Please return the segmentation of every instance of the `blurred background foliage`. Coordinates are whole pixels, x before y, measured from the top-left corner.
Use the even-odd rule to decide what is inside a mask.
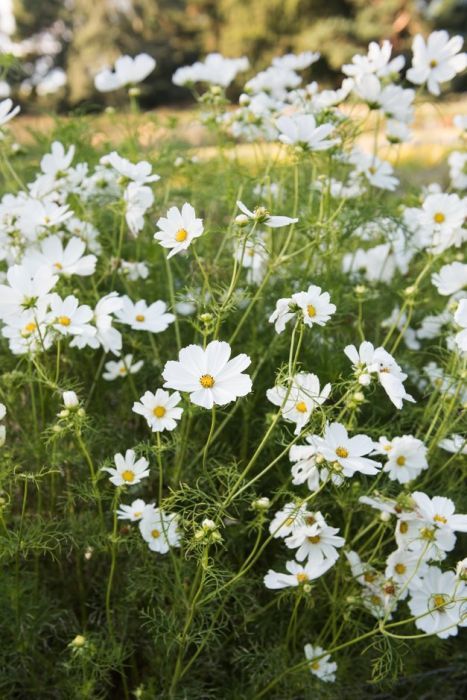
[[[463,0],[75,0],[13,0],[16,28],[12,40],[23,41],[37,36],[37,41],[30,41],[20,61],[25,68],[9,72],[9,82],[20,84],[42,52],[48,62],[47,69],[57,66],[66,72],[66,85],[55,92],[42,96],[39,101],[55,108],[77,107],[86,103],[88,109],[108,103],[118,104],[118,95],[104,96],[96,93],[93,84],[94,74],[122,53],[133,55],[144,51],[157,58],[158,68],[144,85],[143,105],[147,107],[185,101],[189,96],[187,91],[172,85],[171,76],[177,66],[193,62],[208,52],[219,51],[229,56],[248,55],[254,71],[265,67],[274,55],[290,51],[318,50],[322,57],[312,70],[312,78],[329,85],[338,84],[340,77],[339,67],[356,52],[365,50],[369,41],[390,38],[398,52],[408,52],[414,33],[444,28],[456,33],[467,28],[467,3]],[[33,84],[22,90],[24,106],[34,109],[37,92]],[[453,89],[462,89],[462,83],[458,82]]]

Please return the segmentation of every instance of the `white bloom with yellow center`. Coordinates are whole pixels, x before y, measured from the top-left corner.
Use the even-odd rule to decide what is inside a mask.
[[[320,478],[320,472],[317,465],[318,452],[314,440],[313,436],[307,436],[305,439],[308,444],[304,445],[293,445],[290,449],[289,458],[293,465],[291,471],[293,478],[292,482],[295,486],[306,482],[310,491],[314,492],[319,488]]]
[[[133,362],[133,354],[128,354],[117,361],[108,361],[105,365],[105,370],[102,375],[105,380],[110,381],[120,378],[124,378],[130,374],[134,374],[138,372],[144,364],[143,360]]]
[[[52,274],[67,276],[73,275],[84,276],[88,276],[93,274],[95,270],[97,259],[95,255],[85,255],[86,244],[81,238],[74,236],[64,245],[61,239],[58,235],[51,235],[40,242],[40,250],[25,257],[25,262],[30,261],[32,265],[38,267],[43,265],[49,267]]]
[[[433,274],[431,280],[433,284],[437,289],[438,293],[444,296],[449,296],[459,291],[465,287],[467,287],[467,264],[456,261],[455,262],[445,265],[440,269],[438,273]]]
[[[435,634],[442,639],[457,635],[459,626],[467,626],[465,603],[467,595],[467,587],[464,582],[458,580],[454,572],[450,571],[442,572],[437,566],[429,566],[424,574],[410,589],[411,597],[408,602],[409,608],[412,615],[416,616],[415,626],[427,634]]]
[[[429,92],[436,96],[440,94],[440,84],[451,80],[467,66],[467,53],[461,53],[464,39],[460,35],[449,37],[447,30],[433,31],[428,37],[426,41],[420,33],[414,37],[412,47],[413,54],[412,65],[408,70],[406,76],[409,81],[417,85],[427,84]]]
[[[107,467],[103,467],[101,471],[106,471],[111,474],[110,481],[116,486],[130,486],[138,484],[141,480],[149,476],[148,461],[143,457],[137,460],[134,450],[127,449],[124,457],[120,452],[114,455],[115,468]]]
[[[402,586],[406,585],[409,580],[411,585],[414,585],[417,579],[424,575],[427,568],[426,560],[418,553],[407,550],[403,548],[399,548],[388,556],[386,564],[385,575],[387,579],[390,579]],[[404,597],[406,597],[408,588],[406,589]]]
[[[175,315],[167,312],[167,306],[164,301],[159,300],[149,305],[143,300],[139,300],[134,302],[127,296],[121,297],[122,307],[116,311],[116,316],[120,322],[128,325],[133,329],[146,331],[154,333],[164,332],[175,319]]]
[[[285,539],[285,543],[289,548],[297,550],[295,554],[297,561],[302,561],[306,558],[315,565],[318,566],[325,560],[334,562],[338,557],[338,553],[336,548],[342,547],[345,543],[344,537],[336,536],[340,529],[328,526],[319,512],[318,517],[313,524],[308,525],[305,519],[305,524],[297,528]]]
[[[293,294],[292,297],[293,302],[299,306],[303,313],[304,324],[310,327],[314,325],[324,326],[336,310],[336,306],[330,302],[330,296],[328,292],[322,292],[320,287],[315,285],[310,285],[307,291]]]
[[[321,390],[319,378],[315,374],[302,372],[296,374],[293,378],[290,387],[278,385],[266,391],[268,400],[275,405],[280,407],[283,418],[296,424],[294,434],[298,435],[309,420],[312,413],[315,409],[326,401],[330,394],[331,390],[331,386],[328,382]]]
[[[159,229],[154,235],[154,239],[158,241],[162,247],[170,249],[168,258],[188,248],[192,241],[202,235],[203,231],[203,220],[197,217],[194,209],[192,205],[188,203],[184,203],[180,211],[175,205],[167,211],[166,217],[162,217],[156,222]]]
[[[381,465],[374,460],[366,457],[374,448],[374,442],[367,436],[362,434],[356,435],[350,438],[346,429],[342,424],[336,422],[326,425],[323,437],[313,436],[318,451],[330,465],[338,469],[342,476],[351,477],[358,471],[368,475],[376,475]]]
[[[163,554],[167,553],[171,547],[176,547],[180,546],[180,538],[177,520],[177,515],[173,513],[167,513],[159,508],[154,508],[144,512],[139,524],[140,531],[143,538],[148,544],[150,550]]]
[[[149,512],[153,512],[155,508],[153,504],[146,504],[144,500],[140,499],[136,499],[129,505],[121,504],[117,510],[117,518],[121,520],[128,520],[132,522],[136,522],[141,520],[143,516],[148,517]]]
[[[320,577],[334,565],[335,561],[327,559],[318,564],[314,562],[308,561],[303,565],[294,560],[287,561],[285,566],[289,574],[278,572],[270,569],[264,577],[264,583],[266,588],[275,590],[290,587],[296,587],[307,583]]]
[[[309,666],[310,672],[324,682],[334,682],[336,679],[337,663],[330,660],[331,658],[330,654],[327,654],[324,649],[318,646],[313,646],[310,644],[306,644],[304,650],[306,659],[310,661]]]
[[[397,482],[404,484],[418,477],[421,472],[428,468],[427,456],[427,449],[422,441],[410,435],[407,435],[399,437],[393,438],[390,443],[391,449],[385,452],[388,458],[386,463],[383,468],[384,472],[388,473],[390,479]],[[377,452],[383,455],[384,449],[382,450],[378,449]]]
[[[197,405],[210,409],[215,405],[225,405],[249,393],[252,389],[252,382],[250,377],[242,372],[251,364],[250,358],[244,353],[230,359],[231,347],[227,342],[219,341],[211,341],[205,348],[192,344],[179,351],[179,361],[168,361],[163,369],[164,387],[182,391],[189,392],[191,401]]]
[[[313,524],[323,517],[318,513],[312,513],[306,509],[306,505],[300,505],[293,502],[289,502],[280,510],[276,512],[269,526],[270,534],[275,538],[284,538],[290,535],[298,528],[306,524]]]
[[[181,399],[179,392],[170,393],[161,389],[157,389],[155,393],[148,391],[141,397],[140,401],[133,404],[133,412],[142,415],[153,432],[158,432],[175,429],[177,422],[181,417],[183,409],[177,406]]]
[[[271,215],[269,211],[264,207],[258,207],[251,211],[241,201],[237,201],[237,205],[241,211],[248,219],[272,228],[277,228],[293,224],[298,222],[298,218],[293,218],[285,216],[279,216]]]
[[[419,518],[431,523],[438,528],[448,528],[454,531],[467,532],[467,514],[455,514],[455,504],[451,499],[440,496],[435,496],[431,498],[425,493],[416,491],[411,495],[416,505],[416,511]]]
[[[62,335],[87,335],[92,336],[96,334],[96,329],[88,323],[93,319],[93,311],[89,306],[85,305],[79,306],[79,300],[73,295],[69,295],[63,300],[58,294],[54,293],[50,295],[50,309],[48,317],[49,324]]]

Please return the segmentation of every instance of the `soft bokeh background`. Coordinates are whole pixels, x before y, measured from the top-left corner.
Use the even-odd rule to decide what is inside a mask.
[[[365,52],[369,41],[390,38],[397,52],[408,51],[414,34],[440,28],[456,33],[467,30],[467,2],[463,0],[0,0],[0,44],[3,81],[0,85],[0,96],[6,96],[9,90],[22,104],[23,109],[35,113],[53,108],[90,110],[101,109],[106,103],[117,104],[125,95],[99,95],[92,84],[95,73],[122,53],[136,54],[145,51],[157,58],[158,68],[145,83],[142,103],[145,108],[185,102],[189,99],[189,92],[172,85],[171,77],[176,67],[194,61],[208,52],[219,51],[229,56],[248,55],[253,71],[265,67],[273,55],[289,51],[316,50],[321,51],[321,60],[313,66],[309,77],[329,85],[337,84],[341,77],[339,67],[359,50]],[[453,91],[460,92],[465,86],[465,78],[453,83]]]

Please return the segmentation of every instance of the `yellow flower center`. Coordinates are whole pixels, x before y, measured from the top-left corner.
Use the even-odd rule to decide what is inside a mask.
[[[162,418],[166,413],[166,409],[162,406],[156,406],[153,410],[153,415],[157,418]]]
[[[307,582],[309,579],[308,575],[306,573],[302,572],[299,573],[295,575],[299,584],[302,583]]]
[[[447,522],[447,518],[441,515],[437,514],[433,517],[434,521],[444,524],[448,523]]]
[[[124,470],[121,475],[124,481],[129,483],[133,482],[135,477],[135,473],[131,470],[127,469],[129,470]]]
[[[59,262],[55,262],[54,265],[54,266],[57,270],[61,270],[63,269],[63,265]]]
[[[320,541],[320,536],[318,535],[314,535],[316,536],[308,536],[307,538],[310,543],[315,544],[319,543]]]
[[[138,314],[135,316],[135,320],[139,322],[144,322],[145,320],[145,316],[142,314]]]
[[[183,227],[176,232],[175,236],[175,240],[178,242],[182,242],[186,240],[188,236],[188,232]]]
[[[435,594],[433,597],[433,608],[437,608],[441,611],[445,606],[447,602],[448,598],[445,594]]]
[[[386,444],[383,449],[388,452],[392,449],[392,445],[388,444]]]
[[[376,576],[374,573],[370,572],[365,572],[363,577],[366,583],[371,583],[375,580]]]
[[[310,664],[310,668],[315,671],[317,671],[319,669],[320,665],[318,661],[315,661]]]
[[[400,575],[404,574],[406,570],[406,566],[402,563],[399,563],[395,565],[395,569],[396,573]]]
[[[434,218],[435,223],[440,224],[442,224],[445,220],[446,217],[445,216],[442,212],[438,212],[437,214],[436,212],[433,218]]]
[[[123,366],[119,368],[119,372],[120,374],[124,375],[128,372],[127,371],[126,367]]]
[[[403,456],[399,456],[396,460],[396,464],[399,466],[401,466],[405,465],[406,461],[406,458]]]
[[[158,529],[155,529],[151,530],[151,536],[155,539],[159,538],[161,533],[160,532]]]
[[[26,324],[24,328],[23,329],[23,334],[25,335],[29,334],[33,332],[37,329],[37,326],[35,322],[31,322],[27,324]]]
[[[137,511],[133,513],[133,516],[136,518],[141,518],[143,513],[141,512],[143,511]]]
[[[199,380],[202,387],[205,388],[211,388],[213,387],[215,382],[213,377],[211,376],[213,375],[205,374],[201,376]]]
[[[308,525],[313,525],[316,521],[314,517],[315,516],[310,515],[305,518],[305,523]]]
[[[314,306],[310,304],[308,305],[307,306],[307,313],[309,317],[313,317],[316,316],[316,310]]]
[[[420,533],[422,538],[428,541],[431,541],[435,539],[435,533],[434,529],[426,528],[421,528]]]
[[[405,521],[404,521],[400,523],[400,529],[399,527],[400,533],[404,534],[407,533],[408,529],[408,523]]]
[[[432,68],[434,68],[438,66],[438,61],[434,59],[430,61],[429,66]]]
[[[302,413],[306,413],[307,411],[307,407],[305,403],[306,402],[300,401],[302,402],[298,402],[295,407],[298,412]]]
[[[380,605],[381,603],[381,599],[380,597],[376,595],[372,595],[370,599],[371,603],[375,605]]]
[[[374,175],[376,172],[376,168],[374,166],[370,166],[368,170],[370,174]]]
[[[347,458],[349,454],[348,450],[345,448],[340,446],[336,448],[336,455],[341,458]]]
[[[71,320],[69,317],[65,316],[59,316],[57,320],[60,325],[67,327],[71,324]]]

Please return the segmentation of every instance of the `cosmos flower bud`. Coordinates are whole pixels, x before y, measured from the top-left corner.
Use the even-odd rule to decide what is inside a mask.
[[[463,581],[467,581],[467,558],[464,558],[464,559],[458,562],[456,566],[456,575],[458,579]]]
[[[240,214],[235,217],[235,224],[240,227],[245,227],[248,223],[249,219],[248,218],[245,214]]]
[[[385,523],[389,522],[391,518],[391,514],[390,513],[386,511],[382,511],[380,514],[380,520]]]
[[[371,383],[371,375],[367,373],[362,373],[358,378],[358,382],[363,386],[369,386]]]
[[[365,399],[364,394],[361,392],[355,392],[353,395],[353,399],[356,403],[360,403],[364,401]]]
[[[79,404],[79,400],[76,393],[73,391],[64,391],[62,395],[63,401],[64,404],[66,408],[76,408]]]
[[[70,643],[69,646],[72,647],[76,648],[80,648],[84,646],[86,642],[86,638],[82,635],[77,634],[75,637]]]
[[[252,506],[254,509],[259,510],[268,510],[271,504],[270,499],[267,497],[261,497],[252,502]]]

